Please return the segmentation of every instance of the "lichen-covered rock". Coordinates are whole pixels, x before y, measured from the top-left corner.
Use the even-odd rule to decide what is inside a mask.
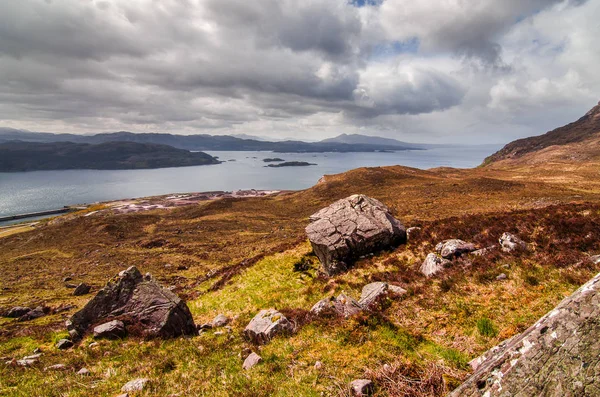
[[[242,367],[245,371],[250,369],[262,361],[262,358],[257,354],[253,352],[244,360]]]
[[[119,320],[113,320],[106,323],[94,327],[93,332],[94,338],[101,339],[103,338],[108,339],[117,339],[124,338],[127,332],[125,324]]]
[[[507,252],[511,252],[521,250],[527,250],[527,244],[522,240],[518,237],[510,233],[506,232],[502,234],[499,240],[500,245],[503,251]]]
[[[446,259],[440,258],[436,253],[429,253],[420,268],[420,272],[426,276],[430,277],[444,270],[444,268],[451,263]]]
[[[372,381],[367,379],[357,379],[353,381],[349,385],[353,396],[369,396],[373,394],[374,390],[374,386]]]
[[[382,302],[382,300],[389,296],[396,295],[402,295],[407,291],[398,286],[391,286],[384,282],[374,282],[364,286],[361,293],[361,297],[358,304],[365,309],[370,310],[377,308]]]
[[[437,244],[435,248],[437,253],[441,255],[444,259],[450,259],[461,256],[462,254],[471,252],[477,250],[473,243],[468,243],[462,240],[458,239],[449,239],[451,240],[446,240]]]
[[[310,311],[313,315],[320,316],[325,316],[330,315],[343,317],[347,318],[359,313],[363,310],[363,307],[354,299],[342,293],[337,298],[331,297],[322,299],[313,306]]]
[[[194,335],[198,333],[190,312],[185,302],[171,291],[162,287],[148,275],[144,278],[136,267],[131,267],[121,272],[115,280],[111,281],[79,311],[75,313],[67,323],[67,329],[77,331],[77,335],[83,335],[92,324],[96,324],[101,321],[118,318],[128,325],[132,325],[147,337],[174,337],[182,335]]]
[[[244,331],[244,336],[251,342],[259,345],[268,343],[272,338],[281,333],[292,332],[293,326],[284,315],[274,309],[269,309],[267,310],[261,310],[251,321],[246,327]]]
[[[305,229],[315,253],[321,262],[326,273],[331,276],[344,271],[357,259],[361,256],[384,249],[391,248],[406,242],[406,235],[405,226],[391,215],[388,208],[379,201],[363,195],[354,195],[338,201],[312,215],[310,219],[311,223]]]
[[[450,397],[539,396],[551,397],[574,396],[600,396],[600,310],[600,273],[569,297],[565,299],[554,309],[521,334],[509,339],[472,362],[475,372],[458,388],[449,395]]]

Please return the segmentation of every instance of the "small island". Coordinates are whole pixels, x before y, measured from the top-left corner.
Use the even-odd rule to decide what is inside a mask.
[[[277,157],[275,158],[267,158],[263,159],[263,162],[268,162],[266,163],[273,162],[283,162],[286,160]]]
[[[318,165],[313,163],[294,161],[290,161],[292,162],[285,162],[277,164],[270,164],[265,167],[269,167],[272,168],[287,167],[294,167],[309,166]]]
[[[202,152],[193,152],[160,144],[152,144],[129,142],[110,142],[98,144],[87,144],[66,142],[41,143],[17,141],[11,141],[0,144],[0,172],[16,172],[46,170],[89,169],[106,170],[133,169],[147,169],[217,164],[222,163],[214,157]]]

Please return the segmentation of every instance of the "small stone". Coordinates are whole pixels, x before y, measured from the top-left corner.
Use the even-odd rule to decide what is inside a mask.
[[[216,331],[218,332],[214,332],[215,337],[216,336],[220,336],[225,334],[225,333],[221,331]]]
[[[508,278],[506,274],[502,273],[496,277],[496,280],[500,281],[505,280]]]
[[[56,345],[57,349],[61,350],[65,350],[70,348],[73,346],[73,342],[71,340],[67,339],[62,339],[58,341]]]
[[[19,317],[19,321],[26,321],[42,317],[46,315],[46,314],[43,307],[39,306],[34,309]]]
[[[80,339],[80,335],[79,334],[76,330],[72,329],[74,330],[69,330],[68,332],[71,340],[78,340]]]
[[[29,359],[26,358],[19,360],[16,360],[16,364],[19,366],[26,367],[28,367],[35,364],[39,361],[37,358],[33,359]]]
[[[293,326],[284,315],[274,309],[269,309],[267,310],[261,310],[251,321],[246,327],[244,331],[245,338],[251,342],[257,344],[267,344],[272,338],[281,333],[292,332]]]
[[[242,367],[245,371],[250,369],[262,361],[262,358],[257,354],[253,352],[244,360]]]
[[[215,328],[220,327],[222,327],[226,325],[231,321],[230,318],[222,314],[218,314],[213,320],[211,325]]]
[[[316,361],[314,365],[314,369],[319,370],[323,368],[323,363],[320,361]]]
[[[510,233],[506,232],[500,237],[499,242],[501,247],[504,252],[511,252],[519,250],[527,250],[527,244],[522,240],[518,237]]]
[[[91,372],[86,368],[81,368],[77,373],[77,375],[83,376],[87,376],[91,375]]]
[[[429,253],[420,268],[421,273],[428,277],[430,277],[444,270],[444,268],[450,264],[451,262],[445,259],[441,258],[434,253]]]
[[[436,252],[446,259],[450,259],[461,256],[462,254],[471,252],[476,250],[475,246],[471,243],[468,243],[462,240],[458,239],[449,239],[451,240],[446,240],[436,245]]]
[[[106,323],[96,326],[93,330],[94,338],[119,339],[121,339],[125,337],[127,333],[125,325],[122,321],[118,320],[113,320]]]
[[[42,353],[41,347],[40,349],[39,347],[33,350],[33,354],[38,354]]]
[[[64,364],[57,364],[49,366],[45,368],[44,367],[44,371],[53,371],[51,370],[58,371],[67,369],[67,366]]]
[[[177,270],[181,271],[186,270],[188,270],[188,266],[183,265],[179,265],[177,268]]]
[[[84,283],[80,283],[75,289],[73,292],[74,297],[75,296],[79,296],[87,294],[90,292],[91,288],[90,286]]]
[[[65,282],[65,283],[69,281],[72,281],[72,277],[66,276],[68,277],[63,278],[63,282]]]
[[[374,386],[371,380],[365,379],[358,379],[350,382],[350,387],[351,391],[354,396],[367,396],[371,395],[374,391]]]
[[[99,344],[98,342],[93,342],[89,344],[88,347],[89,348],[94,348],[100,345]]]
[[[121,388],[122,393],[123,392],[129,392],[142,391],[146,385],[149,381],[149,379],[147,378],[140,378],[129,381]]]

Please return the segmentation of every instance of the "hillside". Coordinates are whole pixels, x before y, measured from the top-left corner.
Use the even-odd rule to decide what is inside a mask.
[[[541,135],[517,140],[508,144],[502,149],[485,160],[484,164],[488,164],[505,160],[517,160],[531,153],[535,153],[554,146],[561,146],[564,150],[569,152],[575,159],[582,149],[589,152],[583,143],[589,141],[594,145],[593,152],[600,155],[600,149],[596,143],[600,137],[600,103],[575,122],[574,122]],[[575,144],[583,144],[578,146]]]
[[[130,142],[166,145],[181,149],[197,151],[202,150],[231,151],[270,151],[282,153],[303,153],[340,152],[371,152],[388,150],[392,151],[413,149],[414,145],[410,144],[406,145],[391,144],[384,142],[362,143],[324,142],[282,141],[274,142],[251,139],[242,139],[237,137],[225,135],[209,135],[205,134],[189,135],[181,135],[162,133],[133,133],[124,131],[91,135],[61,134],[42,133],[0,128],[0,142],[14,140],[45,143],[54,142],[69,142],[95,144],[111,142]]]
[[[126,142],[109,142],[95,145],[66,142],[44,143],[37,143],[17,141],[0,143],[0,172],[10,172],[44,170],[86,169],[141,169],[218,164],[218,160],[205,153],[199,152],[192,152],[163,145]]]
[[[414,144],[401,141],[394,139],[380,137],[374,136],[369,136],[357,134],[342,134],[335,137],[322,140],[321,143],[333,143],[356,144],[367,144],[374,145],[393,146],[407,148],[405,147],[414,148],[422,148],[427,145]]]

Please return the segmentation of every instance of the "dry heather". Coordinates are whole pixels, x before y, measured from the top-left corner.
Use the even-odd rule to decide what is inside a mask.
[[[124,383],[136,377],[149,377],[151,382],[141,395],[240,395],[244,396],[345,394],[347,382],[358,377],[369,377],[377,383],[377,396],[440,396],[454,387],[469,373],[467,362],[492,346],[526,328],[600,269],[587,255],[600,253],[600,207],[596,190],[572,184],[543,183],[544,174],[516,181],[517,174],[501,170],[468,170],[440,169],[424,171],[402,167],[358,169],[328,178],[309,190],[263,198],[225,199],[182,208],[123,215],[107,214],[57,219],[33,230],[0,238],[0,307],[45,305],[50,315],[26,323],[0,318],[0,372],[0,395],[115,396]],[[64,277],[89,283],[96,292],[110,277],[131,264],[152,275],[186,299],[197,323],[207,322],[220,312],[233,318],[231,332],[165,341],[146,341],[131,337],[123,341],[101,341],[97,347],[89,348],[90,336],[69,352],[56,351],[53,343],[64,335],[64,320],[91,297],[72,297],[72,289],[65,287]],[[367,194],[387,204],[404,224],[423,228],[403,247],[362,260],[347,273],[328,279],[320,271],[303,232],[309,214],[339,198],[355,193]],[[382,280],[394,283],[410,291],[403,299],[386,302],[381,313],[371,316],[361,315],[348,320],[313,320],[306,313],[319,298],[344,292],[357,297],[364,283]],[[493,244],[504,231],[514,232],[531,244],[527,252],[511,254],[495,251],[486,257],[464,257],[440,277],[427,279],[418,272],[419,264],[438,241],[448,238],[462,238],[483,247]],[[240,332],[259,309],[276,306],[295,323],[295,333],[258,349],[245,343]],[[44,353],[39,363],[27,369],[4,365],[4,361],[29,355],[38,346]],[[254,348],[265,360],[249,372],[241,370],[241,351]],[[64,362],[67,372],[44,371],[44,367]],[[74,373],[84,366],[93,374],[85,378]],[[503,282],[495,279],[501,272],[508,276]]]

